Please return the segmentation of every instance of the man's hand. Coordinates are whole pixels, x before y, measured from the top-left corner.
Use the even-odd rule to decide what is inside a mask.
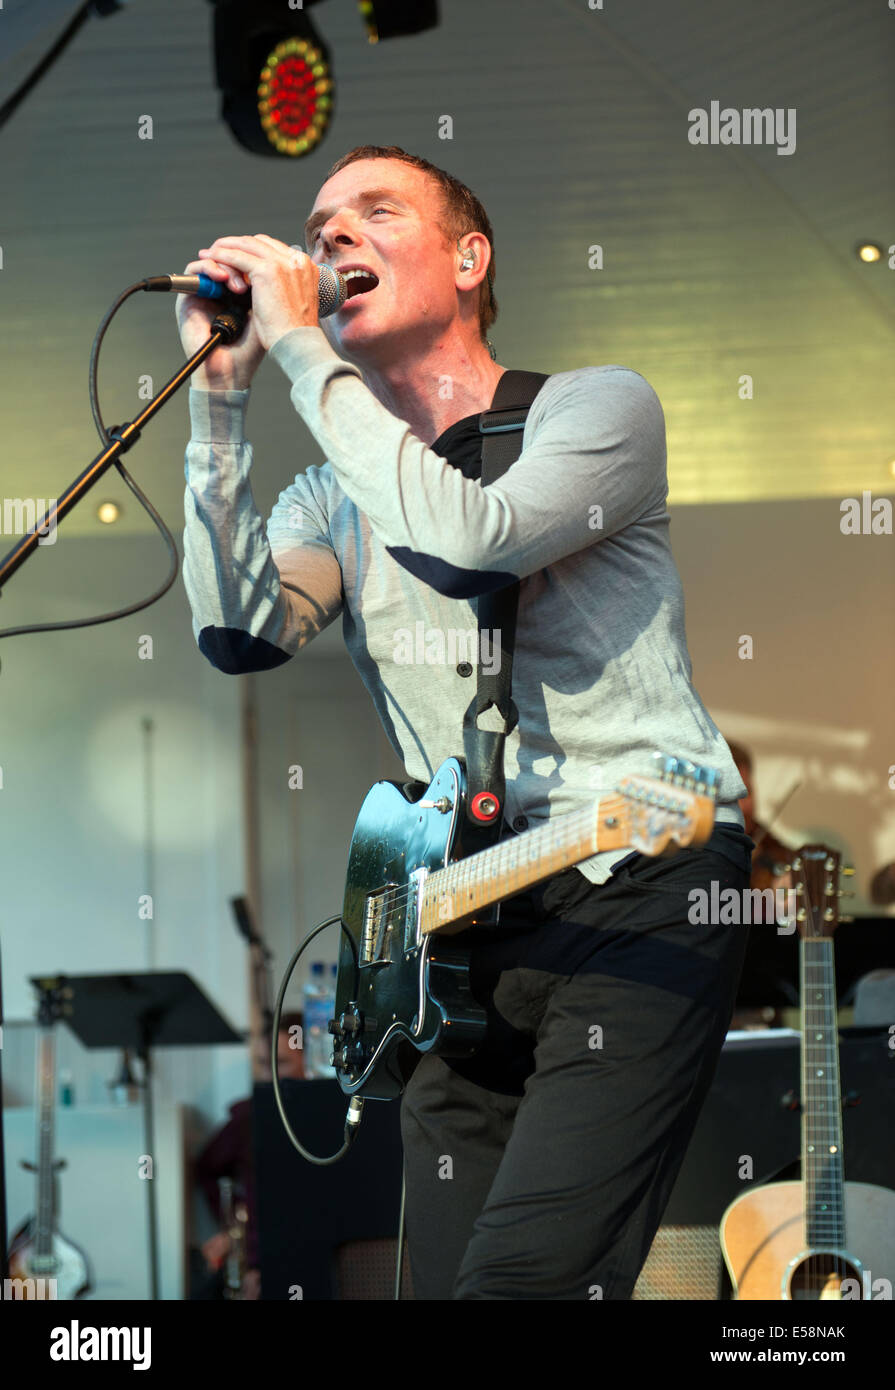
[[[200,248],[198,260],[188,263],[183,273],[203,273],[223,283],[236,295],[252,288],[252,310],[242,335],[232,346],[218,346],[194,372],[193,384],[202,389],[247,389],[266,351],[291,328],[318,324],[318,269],[299,247],[288,247],[269,235],[218,238],[210,248]],[[191,356],[206,339],[220,304],[194,296],[177,295],[176,313],[183,349]]]
[[[250,314],[242,334],[232,345],[218,345],[204,360],[191,376],[191,385],[202,390],[247,389],[266,352],[260,341],[254,314]],[[192,356],[208,339],[212,322],[221,307],[219,301],[205,299],[198,296],[178,294],[175,303],[176,319],[183,349],[187,356]],[[208,259],[200,259],[186,264],[184,274],[204,273],[210,278],[223,283],[234,293],[245,292],[247,287],[242,275]]]
[[[226,268],[239,272],[252,290],[252,313],[260,343],[268,352],[284,334],[297,327],[318,325],[318,268],[299,247],[290,247],[266,234],[219,238],[208,248],[201,248],[198,254]]]
[[[220,1231],[208,1239],[202,1246],[202,1253],[210,1269],[214,1271],[220,1269],[231,1248],[231,1241],[229,1236],[226,1232]]]

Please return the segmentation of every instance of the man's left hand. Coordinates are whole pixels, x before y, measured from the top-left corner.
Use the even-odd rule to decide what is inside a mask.
[[[287,332],[300,326],[319,326],[318,269],[307,254],[296,246],[290,247],[266,234],[220,237],[210,247],[200,249],[199,254],[239,273],[252,291],[252,311],[260,341],[267,352]]]

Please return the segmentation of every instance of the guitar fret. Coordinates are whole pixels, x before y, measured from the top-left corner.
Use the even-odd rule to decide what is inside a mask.
[[[672,838],[681,846],[706,840],[713,824],[713,796],[703,785],[695,788],[685,780],[656,782],[654,778],[633,776],[624,779],[620,791],[595,797],[592,805],[567,814],[427,873],[421,895],[421,930],[425,935],[471,916],[475,911],[511,896],[604,850],[636,845],[645,853],[659,854]]]
[[[573,812],[562,820],[561,831],[550,823],[528,832],[517,840],[506,840],[430,874],[426,881],[423,904],[438,917],[439,904],[459,897],[467,913],[501,899],[593,853],[595,812]],[[467,915],[451,911],[450,917]],[[539,870],[533,875],[530,870],[536,864]]]
[[[842,1132],[833,941],[828,937],[803,937],[800,944],[802,1019],[803,1174],[805,1198],[805,1232],[808,1243],[845,1244]]]

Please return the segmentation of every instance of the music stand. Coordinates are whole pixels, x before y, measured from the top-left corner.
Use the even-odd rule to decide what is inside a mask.
[[[142,1079],[145,1152],[152,1157],[154,1140],[153,1126],[151,1048],[162,1046],[182,1046],[244,1043],[244,1037],[234,1030],[191,977],[184,972],[153,971],[132,974],[66,975],[59,980],[71,992],[65,1022],[86,1048],[127,1048],[139,1054],[145,1071]],[[158,1300],[157,1212],[154,1175],[147,1183],[150,1273],[150,1299]]]

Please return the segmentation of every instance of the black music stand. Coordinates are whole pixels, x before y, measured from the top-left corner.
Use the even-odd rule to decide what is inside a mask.
[[[162,1046],[212,1045],[244,1042],[244,1036],[234,1030],[191,977],[183,972],[152,971],[135,974],[66,975],[59,980],[71,992],[65,1022],[86,1048],[127,1048],[139,1054],[145,1070],[142,1078],[145,1152],[153,1156],[153,1126],[151,1048]],[[150,1299],[158,1300],[157,1214],[154,1176],[147,1184],[150,1273]]]

